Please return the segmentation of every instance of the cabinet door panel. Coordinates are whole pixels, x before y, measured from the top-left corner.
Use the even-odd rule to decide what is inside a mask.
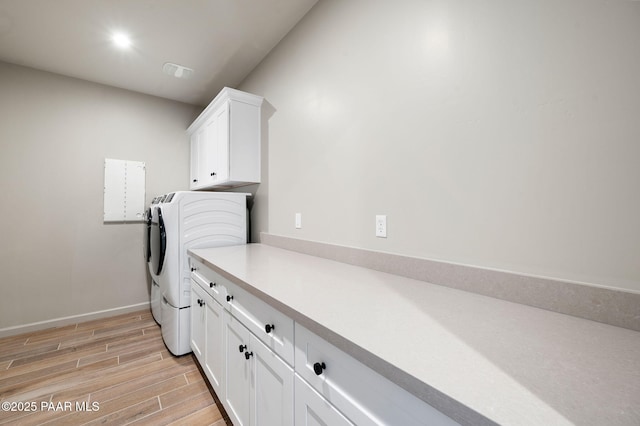
[[[225,406],[234,426],[249,425],[250,417],[250,370],[251,362],[245,358],[250,342],[250,333],[240,322],[225,310],[223,311],[224,323],[224,329],[226,352],[225,397],[224,395]],[[239,347],[246,345],[247,347],[241,354]]]
[[[195,133],[191,136],[190,147],[191,152],[190,163],[190,189],[194,189],[202,185],[198,182],[199,178],[199,164],[201,156],[201,152],[204,129],[200,129]]]
[[[252,334],[250,348],[253,354],[252,360],[253,376],[251,394],[252,426],[268,426],[272,425],[287,426],[293,426],[294,422],[293,401],[294,376],[293,369],[254,336]]]
[[[190,345],[196,357],[202,365],[203,360],[202,356],[204,347],[205,337],[205,311],[198,302],[204,300],[203,292],[197,284],[192,279],[191,298],[191,318]]]
[[[334,407],[304,381],[297,374],[295,377],[295,426],[353,426],[353,424],[348,420]]]
[[[203,141],[201,145],[200,154],[198,165],[199,171],[199,182],[204,186],[208,186],[212,184],[216,181],[217,177],[216,171],[217,167],[216,162],[217,138],[218,134],[218,124],[215,116],[207,121],[204,126],[204,134]]]
[[[227,181],[229,178],[229,104],[225,103],[215,114],[216,128],[215,146],[216,152],[212,154],[215,156],[216,174],[216,181]]]
[[[209,296],[207,300],[205,308],[206,314],[206,330],[203,368],[214,390],[220,399],[224,398],[223,378],[224,366],[224,342],[223,333],[224,329],[223,312],[223,307]]]

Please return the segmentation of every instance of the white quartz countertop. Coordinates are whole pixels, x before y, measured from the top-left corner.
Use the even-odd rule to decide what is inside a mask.
[[[190,250],[189,253],[229,279],[281,310],[295,320],[462,424],[547,425],[640,425],[640,333],[625,329],[342,263],[259,244]]]

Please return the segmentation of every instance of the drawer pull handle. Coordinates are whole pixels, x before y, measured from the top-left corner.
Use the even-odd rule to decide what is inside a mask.
[[[248,360],[249,360],[252,355],[253,357],[253,352],[246,352],[245,355],[245,359]]]
[[[214,282],[210,282],[210,288],[214,288],[212,287],[216,286],[216,283]]]
[[[326,364],[323,362],[321,363],[317,362],[313,364],[314,373],[319,376],[320,375],[321,375],[326,368]]]
[[[275,325],[271,324],[267,324],[266,326],[265,324],[265,331],[268,335],[271,331],[275,330]]]
[[[240,353],[245,352],[243,351],[247,349],[247,346],[245,345],[240,345],[239,347],[239,351]]]
[[[226,297],[227,302],[230,302],[232,300],[233,300],[234,297],[229,295],[228,295]]]

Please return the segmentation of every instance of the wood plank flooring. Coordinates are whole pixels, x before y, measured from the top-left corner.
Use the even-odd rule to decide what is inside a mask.
[[[39,425],[82,425],[109,424],[126,425],[209,425],[220,426],[231,425],[226,414],[219,407],[192,355],[173,357],[163,343],[159,328],[148,310],[129,314],[9,337],[0,339],[0,424]]]

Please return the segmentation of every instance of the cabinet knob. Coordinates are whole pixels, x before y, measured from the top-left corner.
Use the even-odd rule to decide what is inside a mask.
[[[246,345],[240,345],[239,348],[239,352],[241,353],[248,348],[247,347]]]
[[[229,295],[228,295],[226,297],[227,302],[230,302],[232,300],[233,300],[234,297]]]
[[[215,172],[211,172],[210,175],[212,177],[216,175],[216,173]]]
[[[275,325],[271,324],[267,324],[266,326],[265,324],[265,332],[268,334],[275,329]]]
[[[212,287],[216,286],[216,283],[214,282],[210,282],[210,288],[214,288]]]
[[[249,360],[252,355],[253,357],[253,352],[246,352],[245,355],[245,359],[248,360]]]
[[[191,272],[195,272],[197,269],[198,268],[192,267],[190,268]]]
[[[202,299],[197,299],[197,301],[198,305],[202,307],[202,305],[203,307],[205,303],[204,302]]]
[[[320,375],[321,375],[326,368],[326,366],[324,362],[321,363],[317,362],[313,364],[314,373],[319,376]]]
[[[193,183],[197,183],[198,180],[197,179],[193,179]]]

